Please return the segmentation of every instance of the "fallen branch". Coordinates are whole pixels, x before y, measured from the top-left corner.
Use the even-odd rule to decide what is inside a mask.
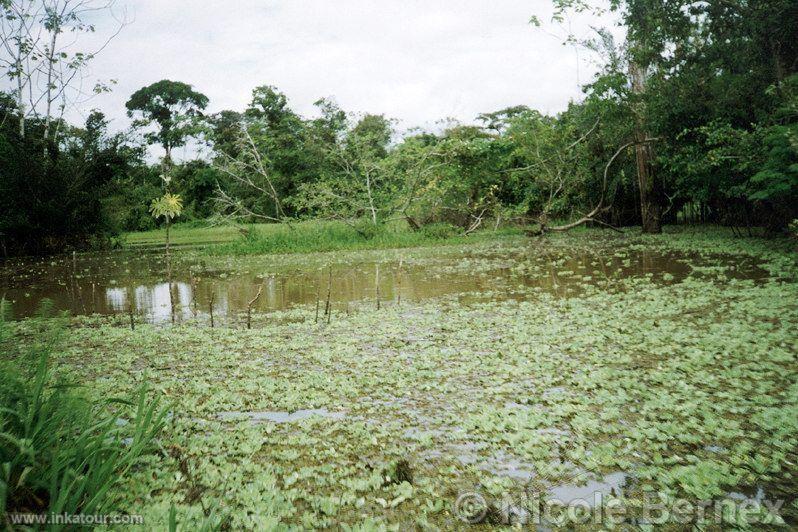
[[[477,217],[471,216],[475,218],[475,220],[468,229],[464,233],[464,237],[474,232],[482,223],[484,215],[488,208],[484,208]]]
[[[635,141],[631,141],[621,146],[612,156],[605,167],[603,174],[603,178],[601,191],[598,203],[589,213],[576,221],[562,226],[550,227],[546,228],[542,223],[542,233],[547,229],[560,232],[568,230],[588,222],[596,222],[611,228],[614,230],[622,233],[623,231],[595,218],[598,213],[605,212],[611,208],[612,205],[604,206],[608,181],[608,174],[612,164],[626,149],[633,145],[653,142],[660,139],[656,138],[649,138],[641,142]]]

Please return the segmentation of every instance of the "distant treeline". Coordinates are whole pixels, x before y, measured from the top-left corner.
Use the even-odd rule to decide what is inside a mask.
[[[300,218],[337,219],[349,224],[366,238],[387,221],[402,219],[414,230],[433,223],[448,223],[465,233],[502,223],[534,224],[541,229],[562,229],[568,221],[614,226],[642,225],[646,232],[658,232],[662,224],[709,222],[732,226],[742,234],[783,232],[798,215],[798,14],[795,1],[662,2],[631,0],[614,4],[627,28],[627,42],[618,44],[603,30],[587,46],[603,61],[603,70],[584,88],[585,98],[552,117],[522,105],[481,114],[473,125],[442,123],[437,132],[410,132],[398,138],[394,122],[381,114],[349,115],[331,99],[318,100],[316,118],[305,118],[292,110],[285,95],[273,86],[257,87],[246,110],[205,114],[209,99],[187,84],[165,80],[135,92],[126,107],[135,124],[129,131],[110,133],[105,117],[95,110],[80,127],[40,115],[22,116],[13,91],[0,98],[0,237],[3,254],[42,253],[101,244],[118,232],[154,228],[147,206],[166,188],[182,197],[185,207],[181,220],[288,221]],[[208,146],[207,158],[174,163],[171,150],[192,140]],[[162,145],[167,157],[156,165],[146,163],[147,144]],[[575,2],[554,2],[561,11]]]

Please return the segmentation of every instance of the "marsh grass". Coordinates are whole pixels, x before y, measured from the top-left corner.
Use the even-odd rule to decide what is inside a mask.
[[[413,231],[404,223],[391,223],[373,227],[358,226],[359,231],[342,222],[311,220],[288,225],[284,224],[253,224],[245,226],[244,235],[238,228],[230,226],[214,227],[192,227],[176,225],[171,229],[172,243],[179,246],[203,246],[211,255],[239,255],[285,253],[301,253],[345,250],[383,249],[464,243],[494,238],[501,235],[521,234],[521,230],[516,228],[501,228],[495,231],[487,230],[464,236],[460,230],[447,224],[432,224],[424,227],[419,231]],[[163,230],[155,230],[146,232],[128,234],[123,238],[128,247],[160,246],[163,241]]]
[[[210,254],[234,255],[319,252],[343,250],[382,249],[427,246],[448,243],[463,243],[487,238],[501,234],[515,234],[519,232],[514,229],[505,229],[464,236],[456,228],[443,224],[436,224],[426,227],[419,231],[412,231],[403,224],[388,224],[371,228],[367,231],[359,232],[348,225],[338,222],[310,221],[296,224],[291,228],[285,225],[257,226],[252,228],[246,236],[232,242],[216,245],[209,248]]]
[[[7,513],[62,514],[108,514],[112,504],[111,489],[136,463],[149,448],[164,425],[166,412],[157,401],[149,401],[146,387],[138,388],[134,400],[108,399],[98,403],[87,398],[77,386],[66,381],[54,372],[51,360],[61,344],[65,323],[65,316],[52,316],[51,305],[44,304],[39,316],[30,322],[33,338],[25,342],[26,348],[15,348],[18,339],[10,331],[7,304],[3,300],[0,321],[0,343],[3,349],[0,376],[0,504],[2,521],[7,524]],[[57,530],[66,525],[50,524],[48,529]],[[132,411],[129,421],[120,416]]]

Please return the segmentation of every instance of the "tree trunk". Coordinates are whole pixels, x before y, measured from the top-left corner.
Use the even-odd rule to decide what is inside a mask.
[[[22,78],[22,66],[21,59],[18,59],[16,64],[17,72],[17,103],[19,115],[19,135],[23,140],[25,137],[25,133],[26,107],[24,99],[24,86]],[[20,49],[19,53],[21,58],[22,51]]]
[[[643,233],[658,234],[662,232],[662,213],[661,204],[662,186],[654,164],[654,149],[651,143],[647,142],[648,136],[645,126],[643,103],[638,102],[635,111],[636,118],[635,135],[636,142],[635,149],[637,168],[638,185],[640,194],[640,208]],[[633,91],[637,97],[641,97],[645,90],[645,71],[632,60],[629,66],[629,73]]]
[[[653,145],[644,141],[646,137],[645,132],[635,132],[638,142],[635,147],[641,211],[642,227],[642,233],[658,234],[662,232],[660,194],[661,188],[653,163]]]
[[[55,49],[57,42],[57,37],[60,30],[60,14],[56,25],[51,31],[50,47],[47,54],[47,73],[45,121],[44,138],[44,144],[45,156],[47,153],[47,145],[50,139],[50,134],[52,119],[51,115],[52,111],[52,104],[55,99],[52,92],[55,88],[53,78],[55,66]]]
[[[24,16],[20,16],[19,21],[19,25],[16,36],[17,40],[17,45],[15,61],[16,78],[17,84],[16,97],[19,114],[19,132],[20,138],[25,138],[26,128],[25,129],[26,121],[25,87],[30,81],[29,74],[23,72],[23,56],[27,57],[30,53],[25,51],[24,43],[26,42],[26,25]],[[23,79],[24,75],[27,79],[27,84]]]
[[[375,208],[372,194],[370,174],[367,170],[366,175],[366,185],[368,197],[370,212],[371,210],[371,216],[373,225],[377,226],[377,213]]]
[[[171,224],[170,219],[167,215],[166,222],[166,244],[165,253],[167,265],[167,278],[170,302],[170,311],[171,323],[175,324],[175,297],[172,280],[172,269],[170,251],[170,226]]]

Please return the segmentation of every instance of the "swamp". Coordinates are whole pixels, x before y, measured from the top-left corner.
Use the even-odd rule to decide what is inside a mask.
[[[344,532],[497,530],[654,531],[798,530],[798,0],[424,0],[235,0],[0,0],[0,532],[111,530],[190,532],[339,530]]]
[[[315,528],[344,524],[355,529],[457,528],[462,522],[453,504],[465,493],[484,499],[493,525],[529,524],[534,516],[526,500],[588,501],[591,506],[620,500],[627,512],[618,523],[634,523],[651,492],[673,500],[734,502],[732,508],[747,508],[749,522],[772,525],[797,518],[795,450],[798,433],[798,287],[794,243],[736,239],[725,229],[670,230],[667,239],[588,229],[544,239],[512,235],[473,243],[404,249],[240,257],[210,255],[194,248],[177,251],[173,267],[179,294],[176,324],[169,324],[170,299],[163,281],[163,264],[153,253],[72,256],[5,265],[2,274],[14,307],[31,314],[43,297],[72,311],[61,352],[52,360],[64,377],[86,384],[97,397],[130,394],[144,382],[168,400],[168,414],[158,447],[116,490],[119,511],[144,515],[147,525],[166,528],[171,508],[191,527],[216,519],[234,529]],[[34,319],[13,322],[14,333],[24,342],[41,324]],[[738,512],[724,514],[725,523],[748,526]],[[262,285],[263,292],[246,323],[247,306]],[[787,500],[775,513],[763,503]],[[215,327],[209,321],[210,301],[215,305]],[[574,523],[592,523],[580,514]]]

